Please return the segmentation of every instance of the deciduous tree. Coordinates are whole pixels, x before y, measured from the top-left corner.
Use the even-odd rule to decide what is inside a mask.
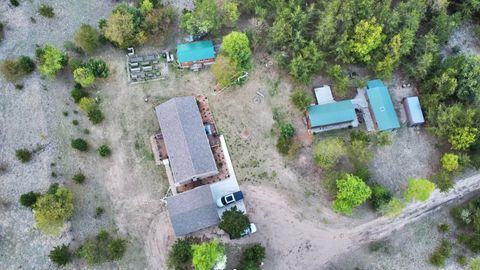
[[[206,242],[199,244],[193,244],[192,246],[193,254],[192,263],[196,270],[211,270],[216,264],[218,262],[222,259],[225,253],[223,247],[215,240],[210,242]]]
[[[429,197],[431,193],[435,190],[436,186],[435,184],[430,181],[426,179],[410,179],[408,182],[408,186],[404,193],[405,199],[408,201],[416,200],[419,201],[426,201]]]
[[[363,181],[363,180],[353,175],[347,174],[345,179],[338,179],[337,182],[338,193],[337,193],[335,201],[333,203],[333,209],[337,212],[347,215],[352,215],[352,210],[366,201],[371,195],[371,189]]]

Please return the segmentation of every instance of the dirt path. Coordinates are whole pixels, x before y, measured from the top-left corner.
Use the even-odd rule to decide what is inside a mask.
[[[337,257],[366,243],[383,238],[411,223],[460,199],[480,189],[480,174],[458,181],[454,189],[447,193],[441,193],[437,189],[426,203],[413,203],[408,206],[400,217],[393,219],[381,217],[351,229],[341,228],[336,228],[323,224],[300,219],[301,211],[286,204],[286,200],[275,191],[267,187],[253,186],[243,187],[248,197],[248,206],[251,219],[256,223],[259,229],[258,233],[240,241],[242,243],[260,242],[265,244],[269,252],[265,265],[265,269],[322,269],[327,267],[328,262]]]

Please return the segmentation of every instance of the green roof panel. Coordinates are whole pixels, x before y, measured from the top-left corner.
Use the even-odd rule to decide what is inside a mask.
[[[207,41],[202,41],[180,44],[177,45],[177,52],[178,62],[182,63],[185,62],[204,60],[206,59],[215,58],[215,51],[213,46],[213,42],[211,40]]]
[[[368,87],[367,94],[371,108],[373,112],[379,130],[381,131],[394,129],[400,127],[398,119],[388,90],[380,80],[374,80],[367,83]]]
[[[329,125],[338,124],[355,120],[356,116],[355,110],[351,101],[349,99],[344,101],[335,102],[324,104],[311,106],[307,108],[311,126],[312,127],[324,126]]]

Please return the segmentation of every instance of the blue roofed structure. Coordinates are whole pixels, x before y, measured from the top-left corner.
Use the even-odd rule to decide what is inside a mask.
[[[211,40],[207,41],[202,41],[180,44],[177,45],[177,59],[179,63],[182,67],[189,67],[197,62],[204,64],[207,62],[213,62],[216,55],[213,44]]]
[[[415,126],[423,124],[425,121],[423,113],[421,108],[420,103],[418,96],[413,96],[409,97],[404,98],[404,105],[406,113],[408,124],[410,126]]]
[[[352,100],[344,100],[346,101],[333,102],[319,105],[309,106],[307,110],[308,114],[309,123],[311,128],[321,127],[340,124],[352,122],[357,120],[355,110],[351,101]]]
[[[367,82],[367,95],[369,102],[371,110],[373,113],[373,117],[378,129],[382,131],[394,129],[400,127],[399,121],[392,102],[391,97],[387,88],[381,80],[371,80]]]

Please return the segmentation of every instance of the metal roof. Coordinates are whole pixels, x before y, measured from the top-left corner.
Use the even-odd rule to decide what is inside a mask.
[[[400,126],[393,104],[389,93],[387,88],[382,81],[378,80],[372,80],[367,82],[368,87],[367,94],[371,108],[379,130],[381,131],[388,130],[400,127]]]
[[[405,106],[407,106],[408,113],[410,117],[409,121],[411,121],[410,125],[411,124],[420,124],[425,122],[423,114],[418,96],[411,96],[413,97],[409,97],[405,98]]]
[[[210,39],[209,41],[202,41],[180,44],[177,45],[177,54],[178,62],[182,63],[185,62],[195,61],[208,59],[215,58],[215,53],[213,43]]]
[[[315,95],[317,102],[318,105],[322,104],[334,102],[334,100],[330,86],[326,85],[314,89]]]
[[[218,173],[216,165],[199,111],[196,100],[194,96],[188,96],[186,97],[177,97],[170,100],[155,107],[155,110],[164,140],[173,177],[174,182],[178,184],[195,178]]]
[[[213,199],[210,187],[209,185],[204,185],[182,193],[167,198],[167,208],[174,231],[177,236],[182,236],[218,224],[220,220],[217,211],[217,207]]]
[[[356,115],[355,110],[351,101],[349,99],[344,101],[335,102],[324,104],[316,105],[308,107],[308,111],[311,127],[323,126],[342,123],[356,120]]]

